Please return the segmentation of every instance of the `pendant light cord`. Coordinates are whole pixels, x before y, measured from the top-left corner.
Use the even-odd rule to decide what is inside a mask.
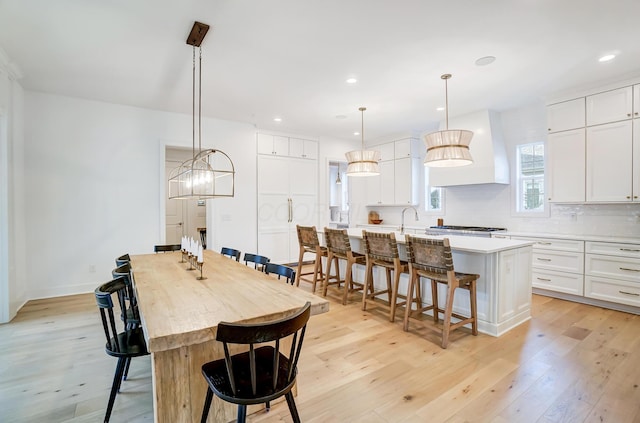
[[[364,141],[364,111],[367,109],[364,107],[360,107],[359,109],[361,112],[361,141],[362,151],[364,151],[364,146],[365,148]]]
[[[446,127],[447,131],[449,129],[448,116],[448,78],[446,78],[445,81],[445,108],[446,114],[445,112],[446,118]]]
[[[193,54],[192,77],[192,158],[195,157],[195,137],[196,125],[195,121],[196,117],[195,112],[195,74],[196,70],[195,69],[196,53],[195,46],[193,46]]]
[[[202,91],[201,87],[202,73],[201,68],[202,70],[202,49],[203,48],[199,47],[199,67],[198,74],[199,78],[198,85],[198,131],[199,149],[199,153],[203,152],[202,151],[201,144],[201,102]]]

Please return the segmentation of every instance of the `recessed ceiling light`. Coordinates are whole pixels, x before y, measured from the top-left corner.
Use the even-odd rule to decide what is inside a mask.
[[[486,57],[482,57],[476,60],[475,63],[478,66],[483,66],[488,65],[492,63],[496,60],[496,57],[492,56],[484,56]]]
[[[357,131],[352,134],[355,136],[361,135],[360,134],[360,132],[357,132]]]
[[[608,54],[603,56],[598,59],[599,62],[606,62],[611,60],[615,58],[617,56],[613,54]]]
[[[437,109],[435,110],[439,111],[443,111],[446,109],[443,107],[437,107]]]
[[[355,84],[357,81],[357,79],[352,77],[346,80],[346,83],[351,84]]]
[[[341,119],[345,119],[348,117],[345,115],[336,115],[335,118],[338,119],[343,120]]]
[[[282,120],[282,118],[278,117],[276,117],[272,120],[275,122],[281,122]]]

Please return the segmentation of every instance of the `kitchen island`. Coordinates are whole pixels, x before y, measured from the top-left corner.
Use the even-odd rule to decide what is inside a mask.
[[[530,319],[531,313],[532,280],[531,278],[532,242],[528,241],[460,236],[449,236],[456,271],[479,274],[477,285],[478,331],[494,336],[499,336],[516,326]],[[468,291],[460,289],[455,293],[454,311],[464,315],[470,314],[469,306]],[[353,251],[363,252],[362,239],[362,229],[352,228],[348,232]],[[401,258],[406,260],[405,235],[395,232]],[[374,284],[378,287],[385,286],[385,274],[374,269]],[[431,289],[426,289],[424,279],[421,286],[425,303],[431,304]],[[401,275],[399,293],[406,293],[408,282],[408,275]],[[364,280],[364,267],[360,267],[354,276],[355,280]],[[444,286],[438,296],[441,301],[446,297]],[[443,238],[424,235],[411,235],[428,238]]]

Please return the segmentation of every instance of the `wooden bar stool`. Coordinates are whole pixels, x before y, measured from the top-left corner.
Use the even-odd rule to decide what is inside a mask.
[[[298,267],[297,267],[295,283],[298,287],[301,279],[312,284],[312,292],[315,292],[318,280],[323,283],[325,276],[322,269],[322,257],[327,257],[327,248],[320,245],[317,233],[315,226],[308,227],[296,225],[299,244],[299,250]],[[314,266],[313,271],[302,273],[302,267],[305,253],[315,254],[313,262]],[[330,279],[340,279],[338,274],[326,277]],[[302,276],[314,275],[311,279]]]
[[[348,235],[346,230],[331,229],[325,227],[324,230],[327,247],[327,264],[326,275],[330,274],[332,264],[334,261],[337,269],[339,265],[339,258],[347,262],[344,281],[339,279],[332,283],[325,279],[323,285],[323,296],[326,297],[327,289],[330,284],[337,284],[339,289],[341,281],[344,283],[342,298],[342,304],[346,305],[349,293],[363,291],[364,283],[357,282],[353,281],[352,269],[354,264],[366,265],[366,258],[364,254],[352,251]],[[339,275],[339,270],[336,270],[336,274]]]
[[[442,348],[448,347],[450,331],[471,322],[473,335],[477,335],[476,282],[480,275],[455,272],[453,262],[451,250],[448,238],[441,239],[434,239],[420,238],[406,235],[406,243],[409,269],[411,274],[407,295],[407,303],[411,305],[414,291],[419,302],[418,308],[414,311],[410,305],[405,309],[404,330],[408,332],[409,318],[412,314],[432,310],[435,324],[439,322],[439,313],[444,313],[444,319],[442,333]],[[462,288],[469,291],[470,301],[470,317],[466,317],[453,312],[454,293],[457,288]],[[420,290],[420,277],[429,278],[431,282],[433,305],[424,307],[422,301]],[[438,283],[447,285],[447,295],[444,309],[440,308],[438,300]],[[452,316],[460,320],[452,325],[451,321]]]
[[[400,260],[396,241],[394,233],[386,233],[368,232],[363,229],[363,237],[366,260],[366,273],[365,286],[363,290],[362,310],[366,310],[367,303],[372,303],[389,309],[389,317],[391,322],[394,322],[397,305],[398,306],[406,305],[406,301],[402,301],[398,302],[398,297],[404,299],[404,297],[398,294],[399,281],[401,273],[408,273],[408,269],[407,262]],[[387,288],[376,292],[373,281],[373,266],[384,267],[386,274]],[[375,297],[384,293],[388,294],[389,304],[385,305],[375,302]],[[393,272],[394,279],[392,285],[391,278],[391,272]]]

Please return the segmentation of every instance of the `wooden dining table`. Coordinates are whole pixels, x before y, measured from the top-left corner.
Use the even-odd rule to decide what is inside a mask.
[[[207,279],[197,280],[200,272],[196,270],[189,271],[190,264],[181,261],[182,253],[178,251],[160,254],[134,255],[131,259],[135,288],[148,348],[151,354],[152,368],[154,418],[157,423],[200,422],[207,386],[201,372],[201,364],[224,357],[222,344],[215,339],[217,326],[221,322],[261,322],[280,318],[289,315],[310,301],[312,315],[327,312],[330,308],[327,300],[288,284],[284,281],[265,274],[207,249],[204,253],[203,275]],[[236,406],[214,397],[208,421],[225,422],[234,420],[237,412]],[[258,408],[248,409],[255,412]]]

